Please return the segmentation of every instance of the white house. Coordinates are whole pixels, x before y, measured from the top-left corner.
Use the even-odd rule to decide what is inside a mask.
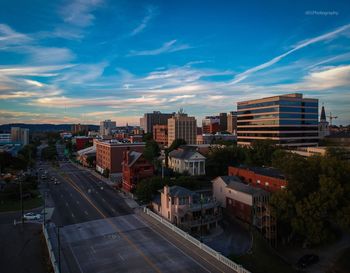
[[[171,169],[176,172],[181,173],[187,172],[191,175],[205,175],[205,163],[206,157],[201,154],[195,150],[183,148],[182,147],[169,153],[168,158],[168,164]]]

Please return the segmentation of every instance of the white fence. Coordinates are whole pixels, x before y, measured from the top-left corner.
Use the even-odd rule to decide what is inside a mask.
[[[60,273],[57,260],[56,259],[55,255],[54,250],[50,241],[48,233],[44,225],[42,227],[48,250],[51,262],[53,268],[55,273]]]
[[[144,212],[148,215],[152,217],[166,226],[178,234],[198,247],[216,259],[229,267],[239,273],[250,273],[249,271],[234,262],[201,242],[182,230],[178,228],[169,222],[145,207],[144,208]]]

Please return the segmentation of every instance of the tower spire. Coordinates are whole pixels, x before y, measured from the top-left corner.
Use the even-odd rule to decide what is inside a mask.
[[[320,120],[321,121],[326,121],[326,117],[324,105],[322,105],[321,113]]]

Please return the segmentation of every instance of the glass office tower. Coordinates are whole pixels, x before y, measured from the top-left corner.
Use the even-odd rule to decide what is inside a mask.
[[[237,141],[239,145],[250,145],[253,141],[258,140],[270,139],[276,142],[276,144],[283,146],[314,146],[318,145],[319,138],[318,127],[318,99],[304,98],[302,94],[294,93],[296,94],[290,94],[277,96],[254,100],[239,102],[237,104]]]

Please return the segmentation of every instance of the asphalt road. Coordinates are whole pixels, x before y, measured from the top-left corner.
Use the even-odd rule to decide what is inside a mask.
[[[48,224],[50,226],[49,237],[54,249],[58,250],[57,229],[53,226],[60,227],[62,269],[62,273],[75,272],[80,273],[93,272],[233,272],[215,260],[205,257],[206,254],[186,241],[177,239],[170,234],[160,232],[162,227],[144,219],[134,212],[127,204],[125,198],[88,171],[76,167],[68,161],[61,162],[59,167],[53,167],[43,161],[40,167],[47,172],[48,179],[42,182],[42,189],[48,192],[48,196],[46,200],[46,207],[54,207],[53,215]],[[51,178],[56,178],[60,183],[55,185]],[[62,160],[62,150],[59,149],[59,156]]]

